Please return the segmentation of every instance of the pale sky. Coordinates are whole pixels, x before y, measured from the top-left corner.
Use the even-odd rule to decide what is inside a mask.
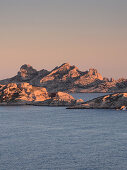
[[[0,0],[0,72],[0,79],[10,77],[16,74],[22,64],[29,64],[38,70],[45,68],[49,70],[53,69],[55,66],[60,65],[65,62],[75,65],[81,70],[86,70],[90,68],[96,68],[103,76],[116,78],[123,77],[127,78],[127,27],[127,0]]]

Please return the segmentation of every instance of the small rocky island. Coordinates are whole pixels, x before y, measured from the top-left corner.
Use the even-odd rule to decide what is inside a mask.
[[[79,104],[83,102],[83,100],[76,100],[70,95],[64,92],[60,92],[50,93],[47,92],[46,88],[41,87],[33,86],[28,83],[20,83],[18,84],[14,83],[10,83],[6,85],[0,85],[0,106],[4,106],[19,105],[27,105],[52,106],[68,106],[75,105]]]

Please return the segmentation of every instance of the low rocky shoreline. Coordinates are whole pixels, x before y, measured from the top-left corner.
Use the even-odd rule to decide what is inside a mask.
[[[33,86],[28,83],[18,83],[20,84],[12,83],[8,83],[10,84],[0,86],[0,106],[19,106],[26,105],[45,106],[69,106],[76,105],[80,104],[84,102],[82,99],[77,100],[70,95],[70,94],[63,92],[48,93],[46,89],[46,88],[41,87]]]
[[[33,86],[28,83],[17,83],[19,84],[13,83],[9,83],[9,84],[0,86],[0,106],[21,106],[25,105],[42,106],[66,106],[68,110],[69,109],[118,109],[125,110],[125,109],[127,106],[127,93],[116,93],[110,94],[95,98],[86,102],[85,102],[81,99],[76,100],[76,99],[69,94],[64,92],[57,92],[51,93],[47,92],[46,88],[42,87]]]
[[[78,105],[68,107],[67,109],[117,109],[124,110],[127,106],[127,93],[116,93],[112,94],[106,95],[99,97],[98,97],[83,103]]]

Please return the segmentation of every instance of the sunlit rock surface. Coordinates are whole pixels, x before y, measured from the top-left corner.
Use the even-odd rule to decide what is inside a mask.
[[[21,83],[17,84],[15,83],[11,83],[6,85],[1,85],[0,88],[0,105],[15,105],[30,104],[35,105],[33,104],[56,106],[66,106],[73,105],[79,102],[72,97],[72,96],[66,93],[60,92],[55,93],[51,94],[48,93],[46,89],[47,88],[33,86],[28,83]]]
[[[92,68],[88,70],[82,71],[79,70],[76,66],[72,66],[68,63],[65,63],[60,66],[55,67],[52,71],[48,71],[44,69],[38,71],[31,66],[27,64],[24,64],[20,69],[16,76],[6,79],[0,81],[0,84],[7,85],[5,84],[12,83],[19,83],[26,82],[34,86],[36,86],[45,87],[49,93],[61,91],[64,92],[105,92],[127,92],[127,79],[121,78],[117,80],[112,79],[114,78],[110,78],[102,77],[102,76],[96,69]]]
[[[24,83],[18,84],[14,83],[10,83],[10,84],[3,86],[2,87],[0,90],[0,103],[20,103],[18,104],[23,103],[31,103],[35,101],[43,101],[50,98],[46,89],[41,87],[35,87],[31,85],[28,83]]]
[[[70,95],[64,92],[56,92],[58,93],[53,93],[53,95],[52,94],[49,96],[52,96],[51,98],[42,102],[36,102],[35,105],[39,105],[52,106],[67,106],[76,105],[82,102],[84,102],[82,99],[78,100],[76,100]]]

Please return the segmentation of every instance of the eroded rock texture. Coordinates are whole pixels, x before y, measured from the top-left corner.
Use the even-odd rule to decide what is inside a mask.
[[[77,104],[80,102],[78,101],[77,101],[70,95],[66,93],[62,92],[53,93],[49,94],[46,89],[47,88],[33,86],[28,83],[21,83],[17,84],[15,83],[11,83],[6,85],[1,85],[0,88],[0,105],[20,105],[24,104],[41,105],[45,105],[50,106],[48,105],[55,106],[67,106]]]
[[[95,109],[120,109],[124,107],[127,108],[127,93],[113,93],[115,94],[111,94],[96,98],[86,102],[80,105],[76,105],[69,108],[71,109],[92,109],[90,108]]]
[[[10,83],[19,83],[26,82],[32,85],[37,86],[44,87],[48,90],[47,91],[51,93],[60,91],[67,92],[127,92],[127,79],[123,79],[123,78],[116,80],[115,81],[112,77],[109,81],[109,79],[104,77],[103,79],[102,75],[95,69],[92,69],[92,68],[86,71],[80,71],[76,66],[72,66],[67,63],[65,63],[58,67],[55,67],[52,71],[48,71],[44,69],[38,71],[31,66],[26,64],[22,66],[16,76],[13,77],[8,79],[2,80],[1,79],[0,84],[4,85]]]

